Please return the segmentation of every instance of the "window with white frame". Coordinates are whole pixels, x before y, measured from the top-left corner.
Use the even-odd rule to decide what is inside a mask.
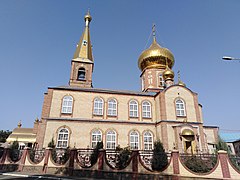
[[[116,132],[112,130],[110,131],[108,131],[106,135],[106,149],[115,149],[116,147]]]
[[[73,113],[72,112],[73,98],[70,96],[64,96],[63,100],[62,101],[62,113],[69,114]]]
[[[142,104],[142,117],[145,118],[151,118],[151,106],[150,102],[146,101],[145,100]]]
[[[100,98],[95,98],[94,101],[94,109],[93,114],[96,115],[103,115],[103,106],[104,104],[102,99]]]
[[[114,99],[110,99],[108,102],[108,108],[107,115],[110,116],[117,116],[117,101]]]
[[[129,136],[130,140],[130,149],[135,149],[135,150],[139,149],[139,135],[137,131],[133,131],[131,132],[130,133],[130,138]]]
[[[102,134],[100,130],[96,130],[92,131],[92,141],[91,139],[92,144],[92,148],[95,148],[97,144],[97,143],[102,141]]]
[[[58,133],[57,144],[57,148],[67,148],[68,146],[69,134],[69,130],[65,128],[63,128],[59,130]]]
[[[181,117],[182,116],[186,116],[185,107],[184,101],[180,99],[177,99],[176,102],[176,115]]]
[[[138,117],[138,105],[137,101],[133,100],[131,102],[130,100],[129,107],[129,116],[132,117]]]
[[[153,136],[151,132],[147,131],[146,131],[143,136],[144,142],[144,150],[152,150],[153,148]]]

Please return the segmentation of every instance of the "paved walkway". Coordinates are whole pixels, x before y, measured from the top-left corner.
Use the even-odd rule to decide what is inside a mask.
[[[72,179],[81,180],[97,180],[94,178],[78,177],[63,176],[46,174],[38,174],[18,172],[7,172],[3,173],[0,173],[0,180],[7,179],[17,179],[21,180],[28,179],[28,180],[30,179],[34,180],[35,179],[47,180],[51,179],[56,180],[74,180]],[[102,179],[97,179],[100,180],[104,180]]]

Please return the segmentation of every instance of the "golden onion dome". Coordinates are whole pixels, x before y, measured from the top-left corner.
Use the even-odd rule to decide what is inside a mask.
[[[163,76],[164,80],[173,80],[174,78],[174,72],[167,66],[166,70],[163,72]]]
[[[158,68],[165,69],[167,64],[171,69],[173,67],[174,63],[174,57],[170,50],[169,50],[166,48],[161,47],[156,41],[155,37],[154,36],[153,42],[150,47],[142,52],[138,60],[138,65],[140,70],[143,71],[144,69],[151,68]]]
[[[194,135],[194,132],[192,130],[188,129],[184,129],[182,132],[182,135],[186,136],[190,136]]]

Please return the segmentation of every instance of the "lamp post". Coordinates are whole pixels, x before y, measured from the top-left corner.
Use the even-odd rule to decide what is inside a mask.
[[[222,59],[225,60],[240,60],[240,58],[238,58],[227,56],[223,56]]]

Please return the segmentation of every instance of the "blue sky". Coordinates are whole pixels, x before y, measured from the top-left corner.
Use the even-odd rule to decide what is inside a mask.
[[[221,129],[240,130],[240,95],[239,91],[240,63],[236,61],[222,61],[221,57],[225,55],[240,57],[240,25],[239,16],[240,0],[212,0],[198,1],[186,0],[152,1],[126,0],[118,1],[104,0],[100,1],[54,0],[49,1],[45,0],[0,0],[0,63],[1,101],[0,105],[1,123],[1,129],[10,130],[17,126],[18,121],[22,119],[23,127],[32,127],[35,118],[41,116],[43,96],[49,86],[67,85],[70,75],[70,62],[84,27],[84,15],[89,7],[93,18],[90,25],[91,37],[95,62],[93,81],[94,87],[121,90],[140,90],[139,70],[137,66],[137,59],[146,46],[151,31],[152,24],[156,23],[157,35],[157,40],[159,44],[171,50],[175,57],[174,72],[181,71],[181,78],[191,90],[199,94],[199,101],[203,106],[203,112],[205,125],[216,125]]]

